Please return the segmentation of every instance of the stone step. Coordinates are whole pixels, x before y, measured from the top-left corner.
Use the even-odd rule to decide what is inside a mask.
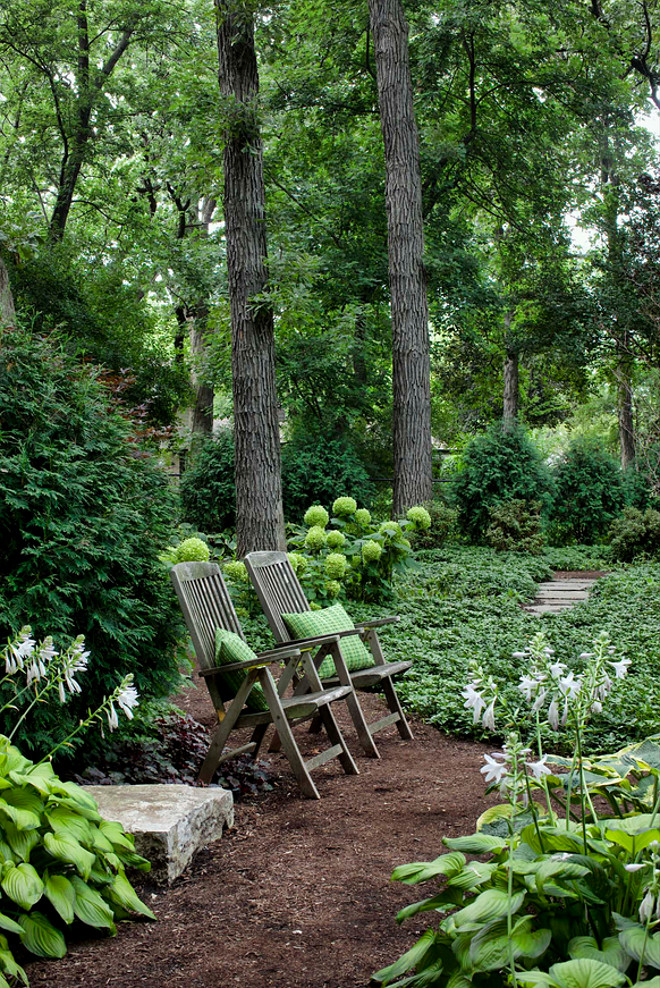
[[[571,609],[572,605],[568,604],[559,605],[557,604],[531,604],[524,607],[527,612],[536,614],[553,613],[559,613],[563,611]]]
[[[233,827],[233,796],[229,791],[219,787],[200,788],[184,785],[115,785],[111,786],[86,786],[84,790],[96,800],[101,815],[107,819],[120,822],[126,831],[135,836],[136,851],[152,862],[151,878],[160,883],[171,883],[183,872],[197,851],[220,837],[225,826]]]
[[[592,580],[593,581],[559,581],[545,582],[538,585],[538,590],[549,590],[560,589],[570,591],[577,590],[575,591],[588,590],[593,586],[596,581]]]
[[[569,602],[582,600],[586,600],[588,597],[588,591],[577,591],[571,592],[557,589],[559,590],[546,590],[540,591],[535,599],[538,600],[542,599],[547,600],[564,600]]]

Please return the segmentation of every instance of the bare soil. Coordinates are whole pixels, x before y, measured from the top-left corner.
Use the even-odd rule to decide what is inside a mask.
[[[186,873],[169,890],[147,883],[137,887],[159,921],[120,923],[117,938],[70,939],[68,955],[62,961],[35,961],[26,965],[32,988],[261,988],[366,988],[372,972],[396,959],[426,927],[424,914],[398,927],[394,918],[401,907],[431,893],[432,884],[417,888],[389,881],[393,867],[406,862],[432,859],[442,852],[442,837],[474,832],[475,819],[493,801],[483,796],[483,745],[455,739],[414,721],[415,741],[404,742],[392,727],[377,736],[381,760],[361,757],[352,726],[341,708],[337,715],[361,771],[357,778],[344,775],[336,759],[313,774],[322,797],[318,802],[301,797],[287,763],[279,754],[266,756],[278,778],[275,790],[236,806],[235,828],[198,855]],[[201,722],[211,725],[215,715],[204,688],[190,690],[181,705]],[[383,713],[383,701],[377,696],[365,697],[370,720]],[[319,738],[298,727],[302,748],[311,751]]]

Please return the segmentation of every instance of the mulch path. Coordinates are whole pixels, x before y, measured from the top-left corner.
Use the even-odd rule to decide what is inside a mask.
[[[448,737],[428,725],[412,722],[416,740],[404,743],[392,727],[377,736],[382,760],[360,757],[352,727],[341,709],[338,717],[360,769],[360,777],[344,776],[336,759],[313,773],[322,797],[318,802],[302,798],[281,755],[266,755],[278,778],[275,790],[236,806],[235,828],[198,855],[188,871],[168,890],[146,883],[137,888],[158,917],[158,922],[121,923],[116,937],[69,941],[69,953],[62,961],[30,962],[27,967],[32,988],[225,988],[367,988],[371,973],[396,959],[428,925],[424,914],[397,927],[394,917],[400,908],[429,894],[434,885],[417,888],[389,881],[394,866],[411,861],[433,859],[443,850],[441,837],[473,832],[476,819],[493,800],[484,797],[482,745]],[[180,705],[203,723],[213,723],[213,710],[204,689],[190,689]],[[385,706],[377,696],[367,696],[365,705],[373,718]],[[313,747],[315,739],[303,727],[296,730],[303,748]]]

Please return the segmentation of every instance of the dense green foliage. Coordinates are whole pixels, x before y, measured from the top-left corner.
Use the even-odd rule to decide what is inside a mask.
[[[429,528],[415,531],[410,533],[410,540],[415,550],[420,549],[440,548],[446,542],[454,540],[458,537],[457,514],[456,509],[450,507],[442,500],[435,497],[433,501],[425,502],[424,506],[431,518],[431,524]]]
[[[175,646],[182,633],[182,619],[157,554],[170,539],[175,502],[163,472],[139,449],[126,421],[108,406],[108,395],[88,370],[80,369],[58,346],[17,331],[3,338],[3,358],[0,368],[0,569],[6,577],[0,588],[0,638],[30,623],[36,635],[73,636],[82,633],[95,657],[84,697],[72,699],[56,718],[46,709],[38,709],[21,743],[36,749],[52,748],[51,739],[90,705],[94,707],[124,673],[134,672],[136,686],[144,696],[166,695],[178,680]]]
[[[453,487],[459,514],[459,521],[464,531],[477,541],[483,537],[488,526],[492,507],[506,501],[519,500],[548,502],[552,485],[548,470],[544,465],[539,453],[521,426],[497,424],[474,437],[465,450]]]
[[[660,512],[650,508],[643,512],[633,507],[627,507],[621,516],[613,522],[610,532],[610,548],[613,558],[625,562],[630,562],[639,556],[654,557],[660,552]]]
[[[490,523],[486,532],[486,541],[491,547],[503,551],[512,551],[538,554],[542,552],[545,540],[542,530],[540,514],[542,505],[538,502],[529,502],[517,500],[495,504],[490,510]]]
[[[368,506],[371,499],[371,487],[368,474],[353,445],[344,439],[331,439],[313,432],[306,434],[298,432],[282,447],[282,476],[285,517],[292,520],[301,516],[310,503],[331,504],[338,490],[345,491]]]
[[[579,441],[571,444],[554,470],[556,492],[552,515],[552,530],[555,540],[593,543],[603,538],[613,520],[624,507],[624,486],[621,471],[617,462],[595,442]]]
[[[222,430],[212,438],[208,439],[194,447],[180,482],[182,512],[184,520],[205,532],[216,533],[231,527],[235,522],[234,450],[232,433],[228,430]]]

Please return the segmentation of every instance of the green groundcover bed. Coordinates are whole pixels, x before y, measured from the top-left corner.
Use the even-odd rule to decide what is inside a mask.
[[[346,604],[354,621],[399,612],[401,623],[380,633],[388,661],[412,658],[415,666],[397,688],[407,707],[444,730],[479,738],[488,736],[463,707],[461,687],[468,680],[468,662],[475,659],[507,686],[513,705],[521,700],[516,687],[524,662],[512,658],[538,630],[544,629],[559,658],[573,668],[580,668],[579,656],[602,629],[609,633],[618,653],[632,660],[628,678],[604,714],[592,720],[587,729],[588,751],[616,750],[626,742],[660,732],[660,563],[613,568],[593,549],[549,550],[540,558],[485,549],[450,546],[444,549],[419,553],[420,570],[397,583],[397,600],[385,606]],[[609,569],[609,575],[596,583],[588,601],[567,612],[536,617],[522,610],[520,605],[534,596],[538,582],[548,579],[552,569]],[[262,621],[253,621],[247,635],[253,647],[268,647],[268,634]],[[559,739],[549,733],[555,748]]]

